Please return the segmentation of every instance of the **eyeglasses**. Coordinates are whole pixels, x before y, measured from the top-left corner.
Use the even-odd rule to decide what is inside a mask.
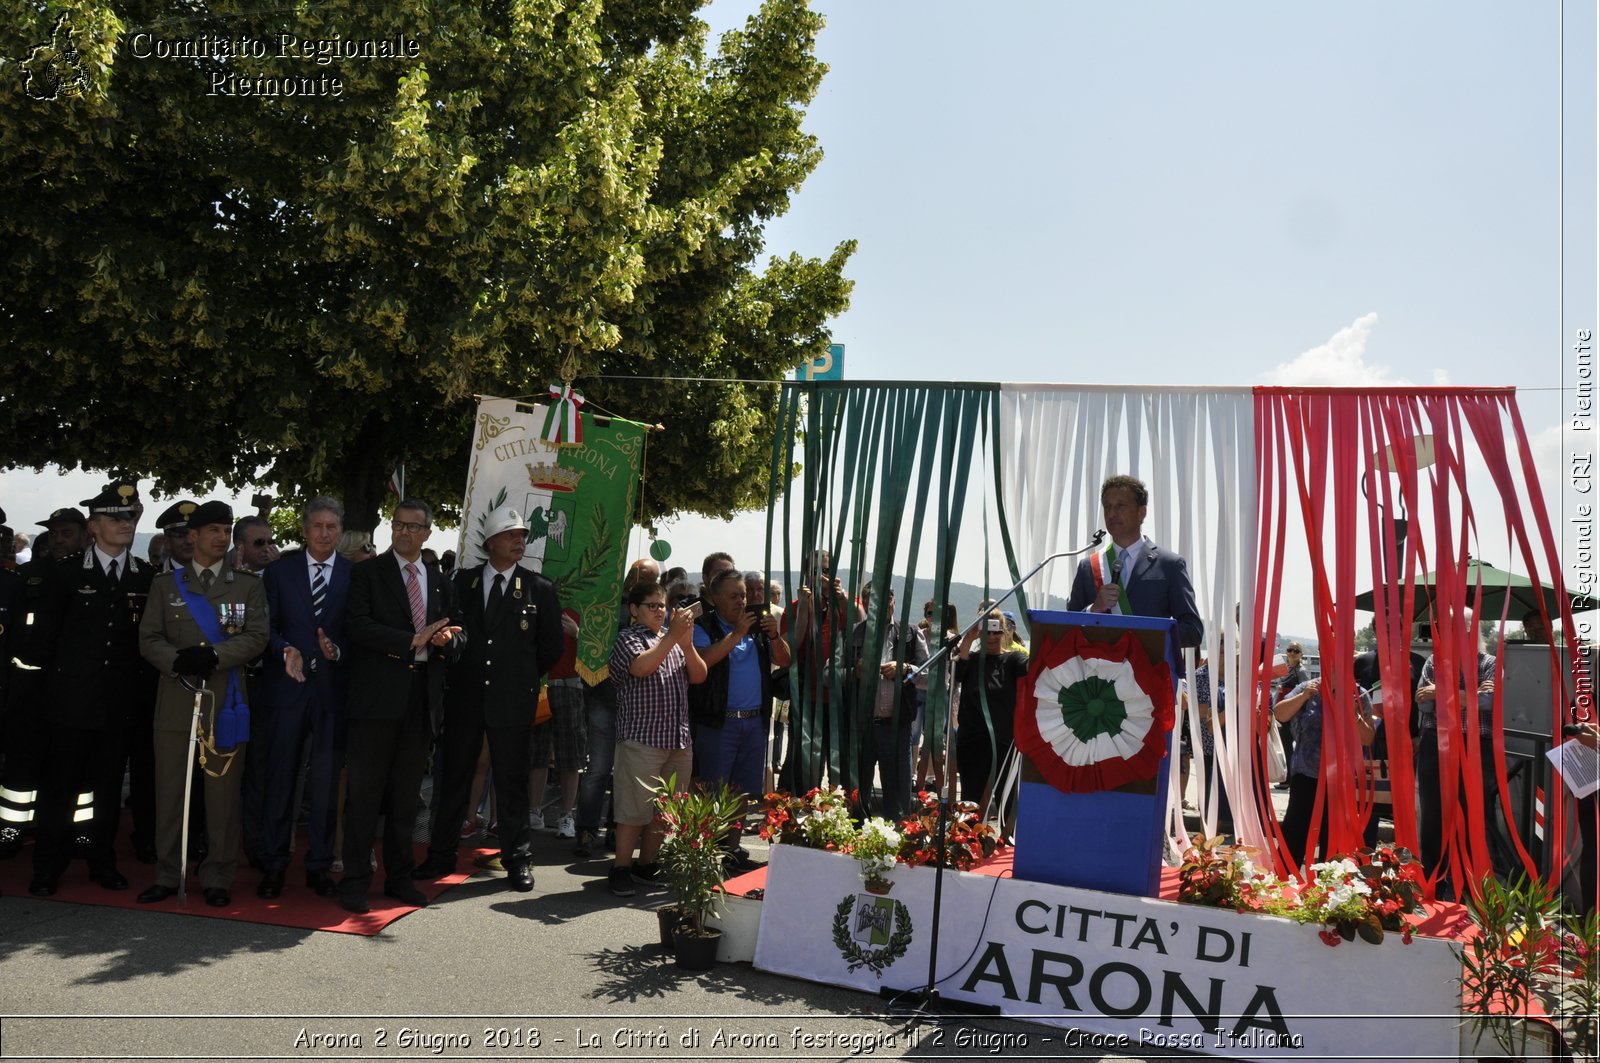
[[[393,530],[411,533],[420,533],[429,530],[430,525],[426,523],[396,520],[391,522]]]
[[[274,544],[274,540],[272,538],[251,539],[248,544],[255,547],[260,547]]]
[[[665,602],[647,602],[638,604],[638,608],[654,610],[666,610],[667,606]]]

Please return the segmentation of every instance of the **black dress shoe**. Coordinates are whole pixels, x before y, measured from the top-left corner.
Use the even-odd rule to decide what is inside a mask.
[[[147,888],[136,897],[137,903],[144,904],[158,903],[176,895],[178,891],[176,887],[171,887],[159,884],[155,884]]]
[[[128,879],[114,867],[91,870],[90,879],[108,890],[119,891],[128,889],[130,884]]]
[[[511,866],[508,882],[512,890],[523,893],[530,892],[534,889],[534,875],[530,864],[526,863]]]
[[[354,914],[366,914],[370,912],[370,906],[365,896],[361,894],[340,894],[340,904],[343,909]]]
[[[271,900],[280,897],[284,886],[285,874],[283,870],[270,870],[265,872],[256,892],[260,898]]]
[[[306,885],[319,896],[327,897],[334,896],[338,890],[337,884],[330,873],[325,870],[306,870]]]
[[[58,878],[55,874],[40,873],[34,875],[30,881],[28,888],[28,894],[38,897],[47,897],[52,896],[58,891]]]
[[[420,908],[427,906],[428,902],[425,896],[416,888],[408,883],[386,885],[383,891],[385,895],[407,905]]]
[[[422,864],[413,869],[410,873],[410,879],[417,880],[436,879],[456,873],[456,861],[452,858],[448,859],[430,854]]]
[[[228,906],[231,901],[229,891],[220,887],[208,887],[203,890],[203,895],[205,902],[208,906],[220,908]]]

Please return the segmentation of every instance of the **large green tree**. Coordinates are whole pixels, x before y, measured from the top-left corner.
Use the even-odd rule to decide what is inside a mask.
[[[763,500],[776,391],[770,384],[695,383],[676,377],[775,381],[826,344],[825,322],[848,305],[847,240],[825,259],[764,257],[763,230],[821,158],[800,122],[825,70],[813,53],[821,19],[801,0],[774,0],[712,47],[696,0],[338,0],[282,6],[228,2],[0,0],[0,226],[0,348],[6,352],[7,389],[0,396],[0,463],[35,466],[52,462],[151,477],[166,491],[223,481],[273,483],[290,496],[328,489],[344,495],[354,528],[374,525],[389,469],[405,461],[409,492],[453,505],[461,497],[475,393],[531,396],[568,373],[595,404],[666,427],[651,440],[644,512],[725,514]]]

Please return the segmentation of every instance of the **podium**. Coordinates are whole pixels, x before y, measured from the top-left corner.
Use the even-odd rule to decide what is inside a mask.
[[[1177,660],[1175,622],[1171,619],[1082,612],[1029,610],[1033,643],[1030,668],[1016,699],[1015,740],[1022,759],[1014,878],[1147,897],[1157,897],[1159,886]]]

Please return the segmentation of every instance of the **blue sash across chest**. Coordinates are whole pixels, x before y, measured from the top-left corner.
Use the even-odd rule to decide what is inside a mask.
[[[232,750],[249,736],[249,709],[239,685],[238,669],[229,669],[226,695],[215,716],[213,740],[215,748],[220,752]],[[185,566],[177,571],[177,587],[186,607],[205,638],[214,646],[221,646],[228,638],[209,599],[189,585],[189,569]]]

